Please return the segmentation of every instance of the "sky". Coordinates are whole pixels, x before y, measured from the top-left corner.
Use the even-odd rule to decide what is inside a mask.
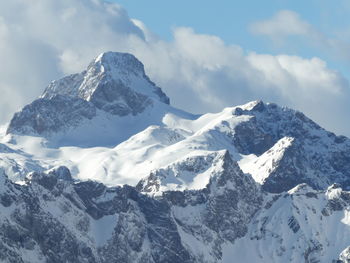
[[[252,100],[261,99],[267,102],[273,102],[302,111],[325,128],[339,134],[350,136],[349,113],[350,87],[349,83],[350,41],[350,2],[341,0],[330,1],[322,0],[301,1],[297,0],[238,1],[182,0],[175,1],[153,0],[146,1],[122,0],[106,2],[102,0],[38,0],[32,1],[13,0],[0,2],[0,93],[0,124],[8,121],[15,112],[41,94],[50,81],[83,70],[94,57],[105,51],[130,52],[144,63],[146,72],[155,83],[161,87],[170,98],[172,105],[194,113],[217,112],[226,107],[242,104]]]
[[[228,44],[235,44],[245,48],[245,50],[261,53],[277,54],[284,53],[306,57],[320,56],[326,59],[329,64],[335,69],[344,71],[347,77],[350,76],[349,63],[335,58],[325,50],[309,44],[307,39],[293,39],[294,45],[284,45],[287,43],[271,43],[267,37],[262,37],[253,33],[250,27],[254,22],[268,19],[272,17],[280,11],[285,10],[292,11],[299,15],[301,19],[306,21],[322,32],[330,37],[336,37],[347,31],[350,33],[350,21],[348,17],[350,10],[350,2],[346,1],[310,0],[306,1],[300,0],[272,0],[264,1],[248,0],[244,1],[224,0],[217,1],[203,0],[194,0],[190,1],[182,0],[174,1],[154,0],[148,1],[126,0],[113,1],[121,4],[128,12],[130,17],[139,19],[145,23],[152,31],[160,36],[164,39],[172,40],[172,28],[187,26],[193,28],[196,32],[218,36]],[[345,38],[349,40],[349,34]]]

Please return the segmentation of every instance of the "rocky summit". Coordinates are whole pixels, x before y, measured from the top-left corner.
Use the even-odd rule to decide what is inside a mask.
[[[350,262],[350,139],[327,131],[298,111],[258,100],[242,105],[225,108],[221,112],[196,115],[172,107],[163,91],[147,77],[142,63],[130,54],[108,52],[100,55],[82,72],[51,82],[40,97],[15,114],[1,138],[0,153],[0,262],[153,262],[204,262],[208,263],[239,262],[323,262],[340,263]]]

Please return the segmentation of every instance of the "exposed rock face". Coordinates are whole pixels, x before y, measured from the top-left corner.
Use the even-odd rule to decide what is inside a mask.
[[[154,173],[146,180],[142,180],[136,188],[142,191],[157,194],[157,191],[162,190],[162,196],[172,204],[177,207],[175,210],[175,216],[180,225],[186,228],[185,231],[189,231],[189,234],[193,234],[193,228],[200,228],[203,233],[198,233],[197,238],[208,243],[208,237],[201,235],[210,229],[215,235],[209,238],[215,240],[215,244],[220,244],[224,240],[228,240],[232,242],[236,239],[244,236],[247,230],[247,224],[260,206],[262,202],[262,195],[260,190],[251,177],[243,174],[236,162],[234,162],[227,151],[205,156],[199,156],[171,166],[165,170]],[[180,181],[186,179],[182,177],[189,177],[188,172],[198,175],[207,184],[203,187],[195,186],[193,190],[183,190],[179,186],[180,191],[165,191],[166,187],[163,181],[170,181],[175,178],[168,178],[175,175]],[[187,211],[202,206],[201,215],[196,215],[197,218],[195,222],[189,222],[182,217]],[[208,175],[203,176],[203,171],[207,171]],[[208,163],[214,166],[209,168]],[[168,174],[163,174],[166,170]],[[191,185],[186,188],[191,189]],[[199,177],[193,180],[199,180]]]
[[[347,262],[348,258],[347,245],[350,241],[350,229],[345,223],[350,218],[347,210],[350,206],[350,193],[344,191],[336,184],[323,191],[316,191],[305,185],[300,185],[287,193],[279,194],[264,194],[250,177],[243,174],[227,152],[222,157],[222,171],[212,175],[210,181],[206,187],[200,190],[164,191],[161,196],[154,197],[138,192],[134,187],[126,186],[109,188],[100,183],[90,181],[76,182],[72,179],[67,168],[61,167],[42,173],[28,174],[27,185],[17,185],[7,179],[5,174],[1,174],[0,203],[1,210],[0,219],[0,258],[2,262],[208,262],[257,262],[311,262]],[[344,223],[340,223],[339,213],[345,213]],[[338,234],[334,239],[330,234],[335,228]],[[322,233],[326,229],[331,232]]]
[[[262,200],[254,182],[250,178],[243,175],[227,154],[223,160],[226,170],[221,174],[217,174],[206,188],[198,191],[164,193],[164,197],[155,199],[140,193],[130,186],[108,188],[102,184],[90,181],[86,182],[74,183],[67,168],[61,167],[41,174],[37,173],[30,174],[27,179],[27,185],[20,186],[8,181],[5,175],[2,175],[1,202],[2,210],[0,230],[1,239],[0,244],[1,258],[3,262],[25,262],[24,254],[32,254],[31,262],[176,262],[201,262],[194,247],[182,239],[181,232],[184,231],[194,235],[205,242],[215,243],[212,262],[216,262],[222,252],[222,246],[225,240],[232,241],[246,234],[248,221],[256,211]],[[211,231],[210,239],[202,233],[195,234],[196,227],[184,220],[179,212],[182,209],[195,209],[204,205],[204,211],[196,211],[196,216],[201,218],[201,222],[196,222],[197,226]],[[202,201],[193,204],[193,197],[203,195]],[[111,232],[106,232],[103,228],[108,228]]]
[[[333,183],[339,183],[345,188],[350,187],[350,161],[350,140],[343,136],[337,136],[332,133],[326,131],[300,112],[285,108],[281,108],[274,104],[266,104],[259,102],[250,110],[240,111],[240,115],[248,115],[252,117],[246,122],[243,122],[236,126],[233,142],[239,152],[243,154],[255,154],[262,160],[259,167],[253,166],[256,171],[265,169],[270,160],[274,159],[273,164],[269,167],[270,171],[262,183],[264,189],[270,192],[279,192],[286,191],[301,183],[306,183],[317,189],[324,189]],[[284,146],[281,144],[277,147],[279,141],[284,138],[291,138],[292,141]],[[250,172],[248,168],[245,172]]]
[[[169,99],[145,74],[143,64],[130,54],[124,53],[107,52],[102,54],[92,62],[84,72],[66,77],[60,80],[52,82],[43,93],[42,98],[50,99],[57,95],[78,97],[84,100],[92,102],[96,107],[115,115],[124,116],[130,114],[135,115],[142,112],[148,105],[152,104],[151,97],[169,105]]]
[[[350,192],[345,192],[340,188],[336,187],[332,187],[325,191],[316,191],[304,184],[298,186],[286,193],[266,196],[264,207],[260,210],[252,221],[249,227],[248,233],[243,239],[239,239],[232,254],[239,258],[244,262],[343,262],[337,260],[341,252],[340,259],[346,258],[346,250],[344,250],[348,245],[350,240],[347,236],[350,230],[348,225],[344,224],[348,217],[346,210],[350,204],[348,196]],[[241,250],[244,246],[248,246],[250,251],[257,251],[252,253]],[[336,238],[333,240],[332,233],[337,230]]]
[[[61,95],[57,95],[49,99],[42,98],[34,101],[34,102],[24,107],[22,111],[15,114],[8,128],[7,133],[17,133],[31,135],[50,134],[65,129],[76,126],[84,120],[90,120],[96,116],[96,108],[91,103],[81,99],[72,97],[65,97]]]
[[[96,116],[96,111],[99,110],[117,116],[136,115],[141,113],[148,107],[152,107],[155,100],[169,105],[169,99],[145,74],[143,64],[132,55],[125,53],[108,52],[102,54],[91,63],[86,70],[81,73],[68,76],[53,82],[48,86],[41,97],[25,107],[13,117],[8,128],[7,133],[28,135],[41,135],[45,136],[77,127],[86,120],[90,120]]]

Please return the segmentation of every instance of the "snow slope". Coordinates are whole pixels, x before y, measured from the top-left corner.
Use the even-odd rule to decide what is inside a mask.
[[[240,239],[234,244],[226,247],[224,255],[223,262],[230,262],[233,257],[239,259],[238,262],[336,262],[343,250],[345,250],[350,242],[349,199],[349,192],[345,192],[336,186],[331,186],[325,191],[315,191],[306,185],[300,185],[288,192],[279,195],[271,196],[265,200],[265,207],[261,209],[253,219],[249,227],[248,234],[244,238]],[[245,248],[249,247],[255,253],[248,252]]]

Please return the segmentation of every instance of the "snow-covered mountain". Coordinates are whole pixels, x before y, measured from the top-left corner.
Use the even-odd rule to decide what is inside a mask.
[[[2,262],[350,262],[350,191],[350,139],[326,131],[300,112],[273,104],[256,101],[235,107],[225,108],[222,112],[194,115],[172,107],[167,96],[146,76],[142,63],[130,54],[107,52],[96,58],[85,71],[52,82],[45,90],[42,96],[16,113],[7,127],[3,129],[0,147],[0,258]]]
[[[145,74],[143,64],[130,54],[108,52],[102,54],[93,61],[86,70],[78,74],[71,75],[51,83],[45,90],[41,97],[25,107],[13,117],[7,129],[7,133],[22,135],[41,136],[50,140],[52,146],[72,145],[87,146],[116,145],[136,133],[141,131],[152,124],[160,124],[165,112],[178,111],[169,106],[169,99]]]

